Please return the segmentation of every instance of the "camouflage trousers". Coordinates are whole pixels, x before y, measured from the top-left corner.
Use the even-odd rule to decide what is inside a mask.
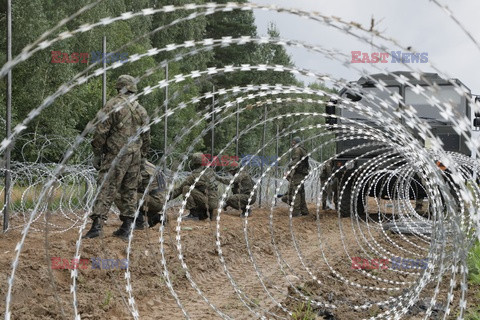
[[[190,193],[189,197],[186,200],[186,209],[190,210],[191,209],[216,209],[218,206],[218,202],[214,196],[208,196],[197,189],[193,189]],[[185,197],[190,188],[189,186],[185,186],[182,191],[183,196]]]
[[[197,189],[193,189],[190,193],[189,197],[186,200],[186,209],[189,210],[191,215],[199,217],[202,220],[208,218],[208,212],[210,212],[210,215],[213,215],[213,210],[218,207],[218,201],[216,195],[212,195],[208,196]],[[182,191],[183,196],[185,197],[190,188],[189,186],[185,186]]]
[[[329,182],[326,186],[324,191],[322,195],[322,208],[323,210],[327,209],[327,200],[330,199],[333,203],[336,209],[337,209],[338,205],[338,180],[339,179],[335,178]]]
[[[144,199],[144,203],[140,209],[140,214],[147,215],[148,219],[153,219],[156,215],[162,212],[165,202],[163,194],[159,192],[153,195],[147,194]],[[120,195],[117,195],[115,202],[116,205],[120,211],[120,212],[124,211],[123,205],[120,199]],[[136,206],[138,207],[140,200],[143,196],[143,193],[137,193],[137,202]]]
[[[139,180],[141,153],[132,153],[122,156],[113,168],[112,163],[116,155],[107,155],[102,162],[98,177],[98,186],[100,186],[105,178],[107,178],[100,189],[97,197],[93,206],[92,214],[90,216],[91,219],[100,218],[105,221],[108,217],[109,211],[118,194],[119,198],[117,203],[121,207],[120,214],[121,217],[134,217],[137,201],[137,191]]]
[[[300,182],[306,177],[299,174],[295,174],[291,179],[289,184],[288,193],[283,196],[281,200],[289,205],[290,205],[297,190],[298,189],[294,202],[293,207],[293,214],[308,214],[308,209],[306,204],[305,195],[305,190],[304,185]]]
[[[256,196],[254,195],[249,204],[248,200],[250,196],[251,195],[243,194],[235,194],[231,196],[229,196],[226,200],[226,205],[231,207],[237,210],[244,210],[248,204],[253,205],[256,201]]]

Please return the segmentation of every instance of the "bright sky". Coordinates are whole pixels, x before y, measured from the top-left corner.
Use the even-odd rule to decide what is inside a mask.
[[[376,28],[385,36],[394,39],[404,47],[411,46],[413,51],[418,53],[427,52],[429,60],[426,64],[422,63],[410,64],[414,68],[433,73],[432,64],[453,78],[458,78],[470,88],[473,93],[480,94],[480,77],[477,73],[480,69],[480,50],[475,44],[447,14],[430,0],[404,0],[400,1],[384,0],[370,0],[366,1],[346,0],[327,1],[323,0],[250,0],[259,4],[270,4],[286,8],[295,8],[307,11],[316,11],[324,15],[337,16],[348,22],[352,21],[357,22],[366,28],[370,28],[372,16],[377,24]],[[268,23],[275,22],[283,38],[302,41],[312,45],[322,46],[326,49],[335,49],[351,56],[351,51],[360,51],[370,53],[379,51],[368,44],[329,26],[290,14],[255,10],[255,16],[260,35],[266,35]],[[289,48],[288,52],[292,57],[297,67],[309,69],[316,72],[329,74],[335,78],[343,78],[347,80],[357,80],[360,76],[359,72],[350,68],[352,63],[345,64],[329,59],[319,53],[315,53],[299,48]],[[443,4],[447,4],[455,17],[463,24],[476,40],[480,44],[480,18],[480,0],[457,0],[453,1],[437,0]],[[388,63],[376,65],[389,71],[408,70],[405,66],[391,63],[391,57]],[[401,50],[394,43],[383,42],[378,37],[373,38],[374,44],[383,44],[388,48],[387,52]],[[365,68],[373,73],[379,72],[367,64],[355,64],[355,67]]]

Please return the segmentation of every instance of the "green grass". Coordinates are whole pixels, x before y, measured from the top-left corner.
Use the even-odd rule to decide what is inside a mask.
[[[104,300],[102,304],[102,307],[104,307],[108,306],[110,302],[113,295],[111,291],[109,290],[107,290],[105,299]]]
[[[472,284],[476,285],[480,285],[480,242],[476,241],[475,245],[474,245],[469,253],[468,257],[467,262],[469,273],[469,282]]]
[[[48,202],[48,210],[55,211],[60,207],[60,203],[63,202],[63,206],[67,206],[70,200],[72,206],[79,206],[83,205],[84,199],[83,197],[85,193],[85,185],[78,186],[70,185],[65,185],[60,189],[56,189],[53,195],[49,197],[48,196],[43,198],[44,203]],[[11,193],[11,201],[10,207],[14,210],[19,208],[23,208],[27,210],[31,210],[35,208],[38,199],[42,190],[43,186],[40,185],[33,188],[29,188],[20,186],[15,186]],[[4,200],[3,191],[0,194],[0,206],[3,206],[3,198]],[[23,197],[23,207],[22,204],[22,195]]]
[[[292,319],[297,320],[315,320],[316,318],[316,314],[313,310],[309,301],[306,305],[306,302],[301,302],[303,303],[299,303],[292,314]]]
[[[468,256],[467,263],[468,269],[469,271],[468,278],[470,289],[474,289],[478,290],[480,287],[480,242],[476,241],[474,245],[471,249]],[[480,305],[474,301],[471,304],[470,308],[467,309],[465,317],[465,320],[480,320]],[[480,293],[477,292],[477,296],[475,300],[480,301]]]

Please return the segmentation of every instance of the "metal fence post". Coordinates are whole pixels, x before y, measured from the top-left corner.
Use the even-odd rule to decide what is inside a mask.
[[[267,118],[267,106],[265,103],[264,110],[264,121],[263,126],[262,145],[262,150],[261,169],[261,175],[260,188],[259,207],[261,207],[262,203],[263,182],[264,180],[262,176],[263,176],[264,170],[265,148],[266,128],[267,122],[266,123]]]
[[[164,111],[164,166],[163,171],[166,172],[167,160],[166,158],[167,154],[167,148],[168,138],[167,134],[168,130],[168,116],[167,118],[168,110],[168,86],[169,85],[165,86],[165,90]],[[165,69],[165,80],[168,82],[169,75],[168,64],[166,64]]]
[[[215,90],[215,86],[213,86],[212,91],[212,119],[211,138],[211,150],[212,160],[215,155],[215,147],[214,143],[215,135],[215,98],[214,94]]]
[[[107,47],[106,40],[106,36],[103,36],[102,46],[103,54],[103,67],[102,84],[102,106],[105,106],[107,101],[106,94],[107,79],[106,62],[106,51],[107,53],[106,45]]]
[[[235,156],[238,157],[239,157],[239,105],[237,102],[236,115],[236,151]]]
[[[277,123],[276,125],[276,145],[275,149],[276,149],[275,155],[276,153],[275,166],[275,190],[277,190],[278,184],[277,186],[278,172],[278,168],[279,164],[277,160],[279,155],[279,127]],[[277,198],[276,196],[274,197],[275,205],[277,204]]]
[[[4,208],[3,231],[4,232],[8,231],[9,221],[10,190],[11,176],[10,170],[11,152],[11,148],[9,145],[5,151],[5,178],[4,201]],[[11,134],[11,123],[12,81],[12,70],[10,69],[7,75],[7,89],[6,122],[6,137],[8,138]],[[11,0],[7,0],[7,62],[11,62],[12,58],[12,25],[11,4]]]

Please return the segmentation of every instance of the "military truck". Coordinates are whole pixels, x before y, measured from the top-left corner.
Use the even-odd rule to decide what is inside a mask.
[[[456,89],[452,82],[468,89],[468,96],[472,97],[469,89],[458,79],[445,80],[435,73],[429,73],[423,74],[426,80],[418,80],[411,73],[399,71],[388,74],[374,74],[369,77],[362,77],[357,82],[352,82],[340,91],[338,100],[331,99],[326,108],[326,113],[333,116],[326,117],[326,125],[336,132],[336,156],[333,163],[338,169],[335,178],[339,187],[339,191],[343,190],[339,205],[341,216],[349,216],[353,211],[360,215],[365,214],[365,208],[367,196],[380,196],[385,199],[391,198],[399,195],[394,190],[399,177],[386,176],[369,186],[363,186],[363,190],[359,190],[358,180],[362,173],[361,166],[387,150],[375,146],[367,145],[370,141],[363,139],[355,138],[355,134],[339,132],[338,125],[355,126],[360,128],[362,123],[374,129],[385,130],[377,125],[373,119],[361,114],[350,108],[340,108],[342,101],[358,102],[358,106],[368,106],[374,111],[382,107],[377,104],[382,101],[386,101],[397,110],[404,110],[407,105],[414,108],[418,117],[430,125],[432,133],[443,142],[445,150],[470,156],[470,151],[465,142],[465,138],[455,132],[453,124],[443,118],[438,108],[430,105],[427,98],[418,93],[415,88],[406,84],[417,85],[425,87],[433,84],[440,89],[435,93],[431,93],[427,89],[426,94],[442,103],[449,102],[457,115],[464,115],[472,119],[469,99],[457,93]],[[413,199],[424,199],[427,195],[419,175],[415,174],[409,179],[408,198]],[[387,168],[391,171],[408,161],[398,161],[398,157],[389,161],[388,156],[377,169]],[[431,141],[421,139],[418,130],[405,125],[408,117],[400,117],[400,121],[418,140],[423,142],[427,150]],[[388,89],[383,91],[375,86],[375,82],[380,82]],[[475,126],[480,126],[480,117],[476,117],[471,123]]]

